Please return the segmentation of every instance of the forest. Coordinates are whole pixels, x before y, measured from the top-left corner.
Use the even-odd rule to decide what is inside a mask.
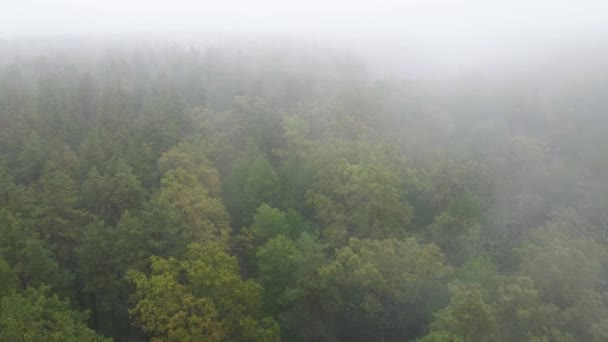
[[[407,77],[400,73],[384,73],[357,53],[293,44],[204,44],[113,42],[102,47],[75,40],[45,44],[0,40],[0,341],[16,342],[151,341],[270,341],[319,342],[325,341],[516,342],[608,341],[608,95],[607,61],[594,54],[571,56],[490,71],[464,69],[436,77]]]

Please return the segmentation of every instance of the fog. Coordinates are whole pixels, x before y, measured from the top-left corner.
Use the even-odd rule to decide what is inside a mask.
[[[608,341],[608,1],[438,1],[311,1],[0,0],[0,341],[78,341],[393,342],[402,341],[433,342]]]
[[[31,0],[27,1],[4,1],[2,15],[2,35],[47,34],[72,34],[153,32],[157,33],[211,30],[253,34],[262,33],[293,33],[356,38],[354,36],[397,38],[404,34],[436,35],[444,39],[468,37],[473,40],[498,34],[518,35],[553,32],[558,33],[575,30],[595,30],[605,27],[605,11],[608,5],[601,1],[520,1],[501,2],[472,0],[448,1],[443,0],[417,1],[321,1],[295,2],[271,0],[253,1],[195,1],[191,0],[159,1],[134,0],[126,2],[114,0],[102,2],[87,0],[82,1],[60,0]]]
[[[19,1],[4,0],[0,14],[0,37],[7,39],[18,37],[84,37],[112,35],[180,39],[195,37],[195,41],[232,38],[253,40],[274,39],[314,41],[347,47],[373,57],[372,61],[392,68],[427,69],[516,64],[531,57],[556,53],[555,49],[584,49],[605,43],[608,27],[606,16],[608,5],[605,1],[484,1],[480,0],[382,1],[301,1],[297,2],[272,0],[252,1],[201,1],[187,0],[165,1],[156,0],[108,1],[33,0]],[[410,68],[414,62],[418,67]]]

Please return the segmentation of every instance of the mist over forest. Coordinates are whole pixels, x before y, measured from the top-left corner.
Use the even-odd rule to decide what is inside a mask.
[[[403,29],[399,16],[380,6],[376,30],[349,30],[366,8],[356,6],[336,21],[335,31],[324,21],[308,32],[294,30],[309,18],[326,18],[304,6],[300,17],[283,8],[284,17],[245,31],[248,21],[275,7],[268,4],[228,17],[229,7],[212,7],[212,14],[224,13],[227,26],[245,22],[236,30],[208,29],[194,26],[196,15],[171,7],[166,16],[184,20],[184,32],[151,25],[145,33],[117,20],[115,31],[107,28],[108,11],[100,5],[98,30],[82,30],[95,11],[79,19],[40,19],[47,32],[30,29],[30,22],[11,19],[0,25],[0,342],[46,341],[302,341],[533,342],[608,341],[608,41],[603,31],[546,24],[537,30],[500,32],[491,22],[499,17],[476,18],[470,29],[447,25],[434,32],[417,20],[419,31]],[[150,22],[166,8],[151,4],[146,13]],[[341,12],[342,6],[327,6],[327,18]],[[125,14],[142,8],[125,5]]]

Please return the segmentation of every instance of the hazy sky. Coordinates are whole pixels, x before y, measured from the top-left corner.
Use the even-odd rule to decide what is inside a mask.
[[[495,1],[491,0],[415,0],[411,1],[355,0],[315,0],[299,1],[277,0],[91,0],[0,0],[0,35],[7,37],[15,35],[56,34],[115,33],[218,31],[222,32],[330,35],[353,38],[351,36],[384,37],[399,34],[434,36],[454,36],[481,39],[490,36],[528,33],[563,32],[575,30],[598,30],[608,25],[608,1],[512,0]]]
[[[420,60],[427,58],[424,53],[454,63],[480,64],[479,60],[515,59],[507,53],[512,50],[526,51],[544,44],[553,43],[569,39],[593,46],[593,39],[608,40],[608,0],[401,0],[313,0],[299,1],[277,0],[16,0],[0,0],[0,39],[23,36],[58,35],[83,36],[100,33],[169,35],[182,34],[231,34],[254,38],[270,34],[285,37],[293,36],[358,44],[365,51],[382,54],[385,59],[391,57],[389,51],[399,51],[396,46],[408,46],[403,51],[412,51],[411,47],[416,45]],[[402,63],[403,53],[392,57],[396,64]]]

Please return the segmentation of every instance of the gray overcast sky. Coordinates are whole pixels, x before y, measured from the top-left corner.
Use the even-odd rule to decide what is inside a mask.
[[[148,34],[159,35],[190,34],[224,34],[243,35],[247,38],[266,35],[293,36],[358,44],[362,50],[375,53],[380,50],[384,59],[393,58],[395,64],[402,63],[403,54],[398,54],[399,48],[411,44],[426,52],[418,57],[424,61],[428,56],[442,58],[450,63],[479,64],[481,60],[492,61],[503,59],[510,64],[514,57],[503,52],[527,51],[540,45],[567,39],[590,46],[595,45],[594,40],[608,41],[608,0],[401,0],[315,0],[299,1],[277,0],[9,0],[0,0],[0,39],[23,36],[56,35],[85,36],[89,34]]]
[[[299,1],[277,0],[110,0],[0,0],[0,35],[7,37],[15,35],[62,34],[208,31],[246,33],[302,34],[339,36],[358,35],[368,37],[393,36],[400,33],[429,36],[458,36],[482,39],[486,36],[602,29],[608,25],[608,1],[512,0],[495,1],[489,0],[414,0],[410,1],[356,0],[315,0]]]

